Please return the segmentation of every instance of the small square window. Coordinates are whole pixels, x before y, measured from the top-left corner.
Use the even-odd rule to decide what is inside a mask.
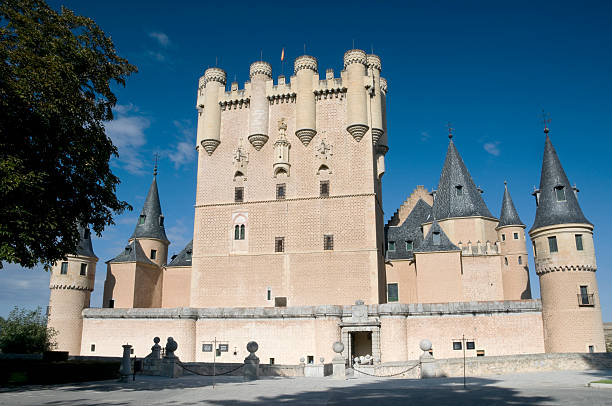
[[[114,301],[115,303],[114,299],[109,299],[108,308],[114,308]]]
[[[156,257],[157,251],[155,250],[151,250],[150,254],[150,258],[152,259],[156,259]]]
[[[95,352],[96,345],[95,344],[91,344],[90,347],[90,352]]]
[[[202,352],[212,352],[213,350],[213,344],[209,343],[203,343],[202,346]]]
[[[413,241],[406,241],[405,243],[405,247],[406,251],[412,251],[413,249]]]
[[[595,349],[593,345],[589,345],[588,347],[589,353],[594,353],[595,351]]]
[[[462,342],[460,341],[457,341],[453,342],[453,350],[462,350]]]
[[[469,350],[474,350],[475,348],[475,342],[473,341],[467,341],[466,344],[466,349]]]
[[[432,238],[433,236],[433,245],[440,245],[441,237],[439,232],[434,232]]]
[[[67,274],[68,268],[68,262],[62,262],[61,265],[61,269],[60,273],[64,275]]]
[[[463,194],[463,189],[462,191],[463,187],[460,185],[458,185],[454,188],[456,188],[456,195],[458,196],[462,196]]]
[[[476,356],[478,357],[485,356],[485,351],[483,350],[477,350]]]
[[[391,284],[387,284],[387,297],[388,295],[387,301],[390,302],[397,302],[398,300],[398,284],[396,283],[389,283]]]
[[[396,246],[394,241],[388,241],[388,250],[390,251],[394,251],[396,250]]]
[[[513,238],[516,240],[520,239],[519,238],[519,234],[515,232],[514,234],[513,232]]]
[[[558,186],[554,188],[556,192],[557,201],[564,201],[566,200],[565,191],[563,186]]]
[[[286,191],[285,184],[277,184],[276,187],[276,199],[285,199],[286,195]]]
[[[270,358],[269,360],[269,364],[272,365],[276,364],[275,363],[275,358]]]
[[[275,240],[275,252],[284,252],[284,237],[276,237]]]
[[[507,267],[508,265],[508,261],[507,257],[504,257],[504,262]]]
[[[243,202],[244,195],[244,191],[243,187],[235,187],[235,202]]]
[[[505,234],[502,234],[501,237],[502,237],[502,241],[505,241],[506,239],[506,238]]]
[[[583,244],[582,235],[580,234],[576,234],[575,236],[576,248],[577,250],[582,251],[583,249]]]
[[[329,197],[329,181],[321,181],[320,184],[320,196],[323,197]]]
[[[87,274],[87,264],[85,263],[81,263],[80,270],[80,275],[82,276],[86,276]]]
[[[558,248],[556,236],[551,236],[553,237],[548,237],[549,246],[549,250],[551,253],[554,252],[558,252]]]
[[[314,356],[309,355],[308,357],[307,355],[307,363],[310,364],[314,364]]]
[[[139,216],[138,225],[141,225],[145,223],[146,215],[142,214]]]
[[[334,235],[324,235],[324,250],[333,250],[334,243],[333,236]]]

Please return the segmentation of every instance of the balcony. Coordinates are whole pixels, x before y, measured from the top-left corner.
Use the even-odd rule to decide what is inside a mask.
[[[579,306],[584,307],[594,307],[595,305],[594,298],[594,294],[577,294],[578,302]]]

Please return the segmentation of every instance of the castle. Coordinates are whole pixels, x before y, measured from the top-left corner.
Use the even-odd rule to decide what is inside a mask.
[[[385,226],[381,191],[388,145],[386,108],[387,86],[379,57],[354,48],[344,53],[344,69],[337,78],[329,68],[320,80],[317,59],[304,54],[295,60],[293,77],[272,79],[272,66],[261,60],[250,65],[250,79],[241,90],[235,82],[226,90],[226,73],[217,67],[207,69],[199,82],[196,107],[198,114],[197,142],[198,164],[193,241],[168,262],[168,245],[155,175],[134,231],[124,250],[108,262],[102,309],[88,308],[97,262],[87,230],[81,230],[83,237],[77,253],[56,264],[51,274],[49,324],[58,330],[59,349],[75,354],[116,356],[125,342],[133,344],[136,356],[146,356],[154,336],[173,337],[180,344],[176,354],[186,361],[211,361],[212,343],[218,344],[219,362],[242,362],[247,341],[257,340],[262,363],[296,364],[301,357],[310,362],[333,358],[332,342],[343,340],[345,358],[371,354],[376,362],[404,361],[419,358],[418,341],[430,338],[436,358],[461,357],[464,345],[468,357],[551,352],[605,352],[603,326],[597,286],[592,224],[586,219],[546,131],[544,154],[535,221],[530,231],[542,300],[531,298],[525,230],[506,185],[499,219],[489,211],[451,136],[437,190],[429,191],[419,185]]]

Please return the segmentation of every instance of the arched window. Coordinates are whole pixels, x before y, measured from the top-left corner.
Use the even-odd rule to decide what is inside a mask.
[[[241,225],[240,226],[240,240],[244,240],[245,238],[245,225],[243,224]]]
[[[239,240],[240,238],[240,225],[235,225],[234,232],[234,238],[235,240]]]

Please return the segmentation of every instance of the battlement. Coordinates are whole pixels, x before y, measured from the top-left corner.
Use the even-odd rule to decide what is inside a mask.
[[[461,250],[463,256],[472,256],[495,255],[499,255],[500,251],[499,240],[492,243],[490,241],[486,241],[486,243],[482,243],[478,241],[474,244],[469,240],[466,245],[460,241],[457,245]]]

